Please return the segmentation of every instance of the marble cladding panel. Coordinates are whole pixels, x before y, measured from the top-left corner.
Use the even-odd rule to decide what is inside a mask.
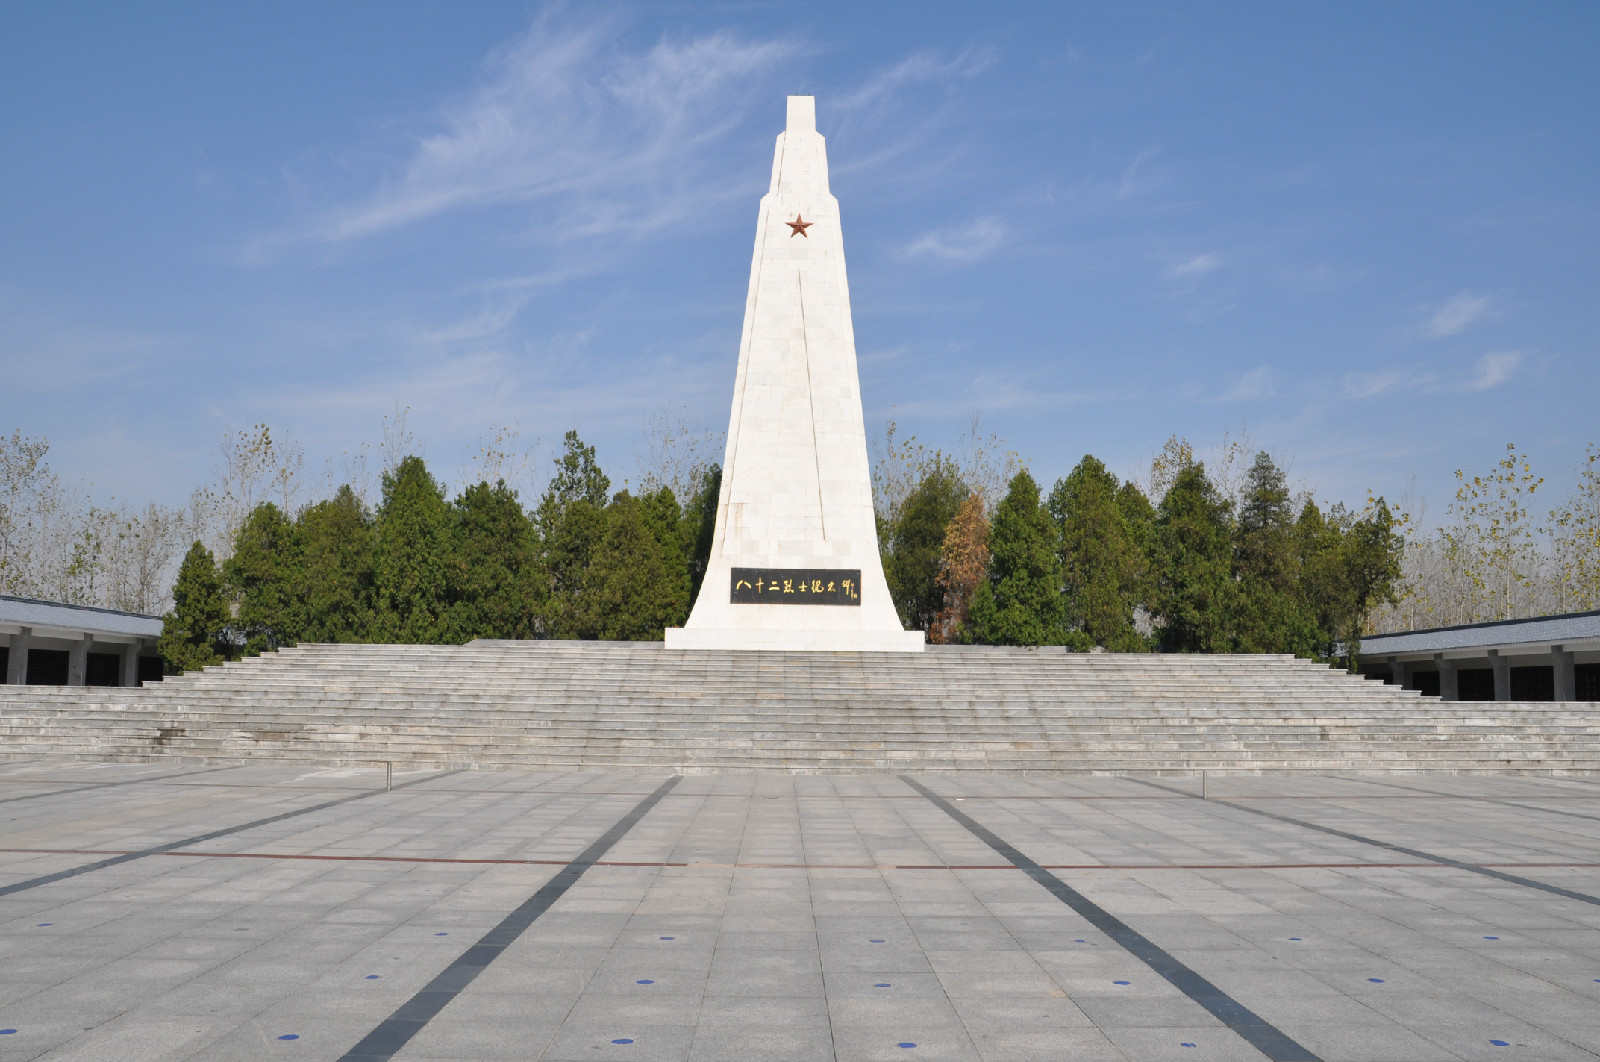
[[[810,98],[791,97],[789,128],[776,141],[771,190],[761,203],[724,471],[725,483],[706,586],[684,630],[668,632],[669,644],[710,648],[921,649],[921,633],[903,631],[890,601],[879,558],[837,200],[829,193],[825,140],[815,132]],[[860,568],[863,602],[859,608],[753,605],[731,605],[726,588],[731,567]],[[788,223],[800,215],[813,226],[796,237]]]

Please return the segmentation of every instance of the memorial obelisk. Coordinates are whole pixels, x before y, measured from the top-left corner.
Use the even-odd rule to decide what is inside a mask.
[[[685,627],[666,630],[666,648],[845,651],[922,651],[925,635],[902,629],[885,581],[879,553],[838,205],[829,188],[825,141],[816,131],[813,96],[789,96],[786,130],[777,138],[770,190],[761,200],[711,555],[703,585]]]

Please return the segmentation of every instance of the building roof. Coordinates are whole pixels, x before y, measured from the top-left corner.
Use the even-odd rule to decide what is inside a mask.
[[[156,638],[160,635],[163,623],[160,617],[87,606],[61,603],[28,598],[0,595],[0,624],[33,628],[44,634],[49,630],[134,637]]]
[[[1600,639],[1600,611],[1586,612],[1365,636],[1361,641],[1362,655],[1375,655],[1420,652],[1440,652],[1450,650],[1533,644],[1561,644]]]

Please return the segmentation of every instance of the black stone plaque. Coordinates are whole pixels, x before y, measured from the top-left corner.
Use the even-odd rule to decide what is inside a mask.
[[[731,604],[762,603],[860,606],[860,569],[773,569],[733,568],[731,575]]]

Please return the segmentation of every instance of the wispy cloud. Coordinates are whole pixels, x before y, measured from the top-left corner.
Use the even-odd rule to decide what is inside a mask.
[[[547,15],[518,40],[489,56],[479,84],[461,99],[438,110],[397,169],[361,200],[329,209],[298,228],[261,241],[260,251],[288,242],[343,242],[376,235],[453,211],[515,202],[558,201],[561,232],[655,228],[693,207],[692,189],[710,177],[707,145],[737,127],[760,94],[749,91],[754,82],[769,77],[800,50],[786,39],[749,40],[727,32],[661,42],[641,53],[621,50],[609,25],[565,26]]]
[[[1199,276],[1211,272],[1220,267],[1223,263],[1222,257],[1214,253],[1201,253],[1187,260],[1169,265],[1165,271],[1168,277],[1190,277]]]
[[[1436,391],[1439,380],[1435,374],[1421,374],[1399,369],[1393,369],[1380,372],[1359,375],[1353,374],[1346,376],[1343,389],[1344,398],[1352,399],[1366,399],[1408,390]]]
[[[1140,153],[1122,172],[1115,191],[1115,198],[1122,200],[1132,198],[1153,191],[1165,182],[1166,174],[1148,164],[1159,154],[1158,149],[1152,148]]]
[[[925,82],[939,82],[971,77],[985,70],[997,60],[993,48],[968,49],[951,59],[942,60],[932,52],[919,52],[876,74],[854,91],[842,95],[832,102],[832,106],[847,111],[878,106],[907,86]]]
[[[1240,376],[1228,391],[1218,397],[1218,401],[1247,401],[1270,397],[1276,392],[1273,384],[1271,367],[1263,365]]]
[[[1477,393],[1495,388],[1509,380],[1526,359],[1525,351],[1488,352],[1479,358],[1472,373],[1464,378],[1458,375],[1445,376],[1435,372],[1425,372],[1394,368],[1375,373],[1345,376],[1343,392],[1347,399],[1363,399],[1405,391],[1430,394],[1443,393]]]
[[[1485,316],[1490,311],[1490,300],[1488,296],[1462,292],[1452,297],[1436,308],[1422,330],[1423,334],[1430,338],[1444,338],[1458,334]]]
[[[1525,359],[1524,351],[1486,353],[1479,359],[1475,374],[1460,386],[1462,390],[1473,392],[1485,391],[1498,386],[1510,378]]]
[[[1003,242],[1007,234],[1006,226],[998,218],[987,217],[978,219],[962,227],[933,230],[922,235],[901,249],[901,257],[929,256],[955,261],[970,261],[989,255]]]

